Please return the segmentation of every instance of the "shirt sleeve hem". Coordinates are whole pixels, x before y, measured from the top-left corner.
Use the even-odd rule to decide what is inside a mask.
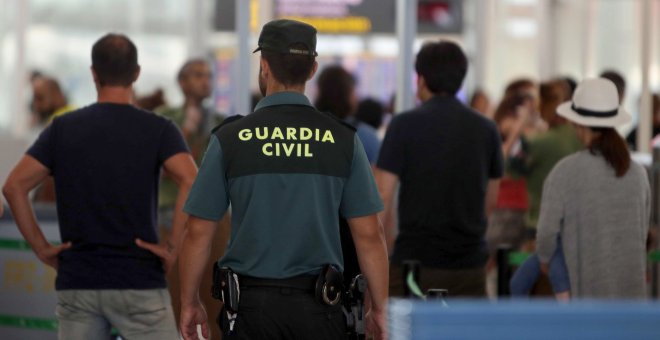
[[[52,172],[52,167],[45,163],[42,158],[31,150],[29,150],[25,153],[28,157],[29,156],[37,161],[42,165],[48,169]]]
[[[353,211],[346,213],[342,213],[343,218],[351,218],[362,217],[372,215],[380,212],[383,211],[384,207],[382,204],[378,206],[370,209],[366,209],[357,211]]]
[[[183,210],[186,213],[192,216],[206,220],[212,221],[216,222],[222,219],[224,213],[220,215],[203,213],[204,212],[194,211],[194,209],[193,209],[185,207]]]

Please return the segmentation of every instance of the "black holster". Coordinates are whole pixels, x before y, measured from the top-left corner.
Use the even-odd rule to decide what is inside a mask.
[[[318,302],[332,306],[336,305],[341,301],[343,286],[343,275],[337,268],[331,265],[326,265],[320,273],[315,285],[315,296]]]
[[[216,263],[213,270],[213,275],[212,294],[213,298],[221,300],[226,310],[231,313],[237,313],[239,304],[239,294],[240,294],[238,278],[236,274],[230,268],[226,267],[219,268]]]

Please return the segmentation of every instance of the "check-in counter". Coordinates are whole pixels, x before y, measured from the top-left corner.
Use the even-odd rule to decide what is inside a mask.
[[[57,300],[54,285],[56,275],[55,270],[41,263],[24,240],[8,211],[0,220],[0,339],[14,339],[37,340],[57,339],[57,324],[54,313]],[[54,206],[35,206],[35,212],[41,227],[47,239],[53,242],[59,242],[60,238]]]

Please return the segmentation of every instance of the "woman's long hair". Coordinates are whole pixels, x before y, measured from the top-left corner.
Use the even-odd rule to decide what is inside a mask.
[[[622,177],[626,173],[630,166],[631,161],[629,151],[626,144],[617,131],[613,128],[599,128],[591,127],[592,131],[600,133],[599,136],[594,139],[589,147],[590,152],[593,154],[600,153],[605,159],[614,169],[617,177]]]

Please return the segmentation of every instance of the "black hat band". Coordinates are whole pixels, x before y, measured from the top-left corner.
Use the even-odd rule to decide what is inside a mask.
[[[596,111],[579,108],[576,107],[574,103],[572,103],[571,107],[573,111],[577,113],[582,116],[591,117],[595,117],[604,118],[616,116],[618,112],[618,108],[614,110],[608,111]]]

